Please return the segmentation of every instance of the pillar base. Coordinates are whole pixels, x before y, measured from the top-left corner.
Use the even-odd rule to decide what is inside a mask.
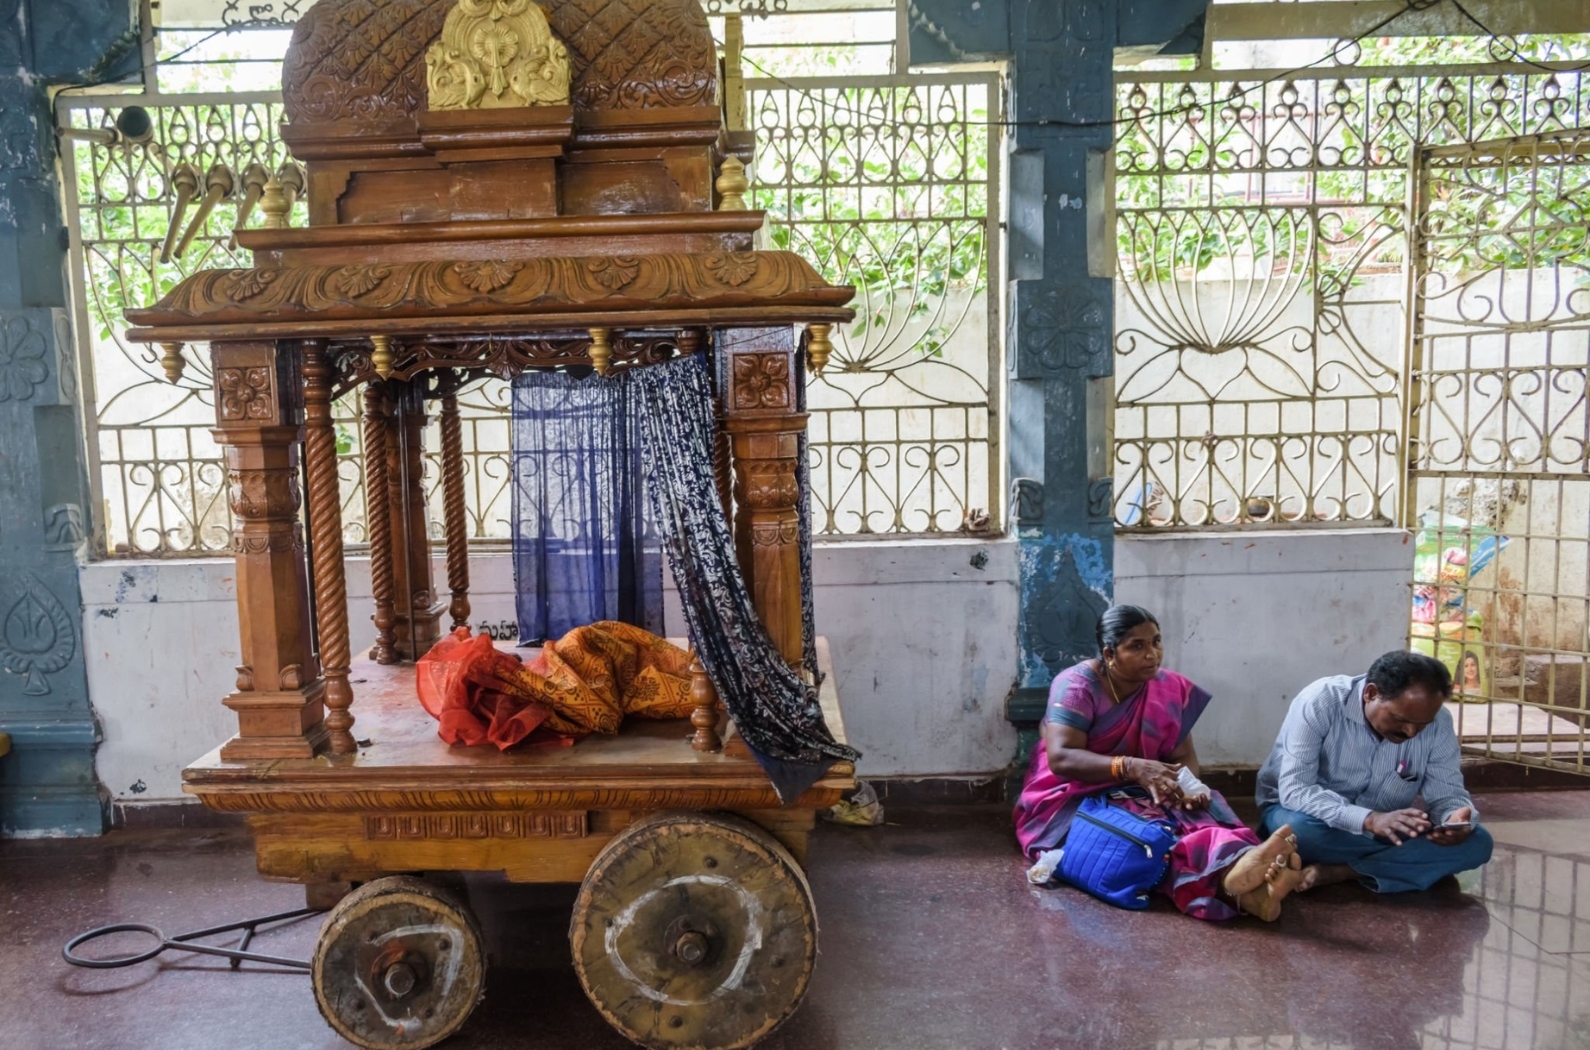
[[[308,758],[325,749],[330,734],[324,725],[324,681],[318,680],[302,691],[236,692],[221,702],[238,714],[240,733],[221,747],[221,758],[225,761],[243,761]]]

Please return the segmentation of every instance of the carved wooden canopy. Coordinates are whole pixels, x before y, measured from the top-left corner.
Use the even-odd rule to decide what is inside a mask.
[[[204,271],[184,281],[153,308],[126,312],[134,325],[173,326],[277,325],[272,334],[285,334],[284,325],[346,321],[460,320],[475,317],[521,316],[528,323],[552,314],[563,324],[584,315],[591,324],[610,323],[627,312],[677,313],[703,324],[718,309],[760,306],[763,317],[814,320],[846,318],[852,289],[828,285],[803,258],[789,252],[747,251],[518,259],[484,259],[217,270]]]
[[[485,334],[516,338],[591,327],[614,331],[848,321],[852,289],[830,285],[804,260],[792,252],[757,250],[761,214],[744,210],[737,155],[750,156],[723,128],[713,42],[699,0],[393,0],[319,0],[297,25],[284,66],[284,140],[306,170],[295,179],[307,195],[310,228],[284,229],[286,203],[271,211],[276,228],[239,231],[238,242],[255,253],[255,267],[194,273],[153,306],[127,311],[135,341],[174,343],[272,338],[393,339],[399,343]]]
[[[291,123],[324,123],[347,120],[377,122],[400,120],[426,108],[427,50],[439,37],[455,0],[318,0],[297,24],[283,71],[284,107]],[[572,68],[570,99],[577,110],[623,110],[668,107],[709,107],[717,105],[717,60],[709,25],[697,0],[547,0],[541,5],[554,34],[567,48]]]

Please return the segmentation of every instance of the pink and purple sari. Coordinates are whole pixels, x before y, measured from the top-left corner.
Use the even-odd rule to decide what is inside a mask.
[[[1183,676],[1163,670],[1134,695],[1117,704],[1091,665],[1083,662],[1062,672],[1053,682],[1044,722],[1067,725],[1087,734],[1087,749],[1100,755],[1122,755],[1168,762],[1173,751],[1184,741],[1212,697]],[[1220,873],[1260,841],[1216,791],[1206,809],[1188,811],[1157,806],[1136,791],[1112,793],[1109,802],[1142,816],[1170,820],[1178,826],[1178,844],[1172,849],[1169,873],[1160,888],[1183,912],[1203,919],[1222,920],[1236,917],[1237,911],[1216,893]],[[1017,839],[1029,859],[1062,845],[1074,814],[1085,796],[1123,787],[1116,780],[1093,783],[1062,779],[1050,770],[1044,741],[1040,734],[1014,814]]]

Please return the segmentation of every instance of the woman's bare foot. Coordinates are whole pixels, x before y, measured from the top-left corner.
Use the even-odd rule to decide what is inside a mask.
[[[1247,852],[1228,868],[1222,880],[1222,887],[1230,897],[1238,898],[1275,879],[1286,866],[1289,858],[1295,855],[1296,840],[1289,825],[1282,825],[1264,842]]]
[[[1238,895],[1236,899],[1240,912],[1254,916],[1265,922],[1275,922],[1281,915],[1281,901],[1286,894],[1276,895],[1276,883],[1264,882],[1256,888]]]

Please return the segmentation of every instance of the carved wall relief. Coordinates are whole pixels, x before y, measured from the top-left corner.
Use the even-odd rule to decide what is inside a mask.
[[[8,673],[23,677],[23,693],[30,696],[48,695],[51,691],[47,676],[64,669],[75,655],[75,629],[71,618],[62,602],[34,575],[25,571],[0,592],[0,664]]]
[[[29,400],[49,376],[49,369],[45,362],[48,345],[43,335],[35,328],[28,317],[19,315],[0,320],[0,402]]]

